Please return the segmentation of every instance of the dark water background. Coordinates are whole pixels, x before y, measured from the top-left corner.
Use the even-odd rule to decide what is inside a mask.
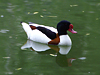
[[[100,0],[0,0],[0,75],[5,75],[9,74],[16,75],[100,75],[100,50],[100,25],[99,27],[100,21]],[[23,50],[21,48],[26,41],[27,41],[27,37],[20,23],[20,21],[31,22],[56,27],[57,23],[62,20],[67,20],[71,22],[74,26],[74,30],[75,30],[79,33],[77,34],[73,34],[69,33],[70,38],[71,37],[73,44],[70,51],[69,52],[66,56],[68,58],[73,58],[77,59],[72,62],[72,66],[64,67],[59,66],[56,62],[56,56],[53,55],[55,54],[40,54],[28,48]]]

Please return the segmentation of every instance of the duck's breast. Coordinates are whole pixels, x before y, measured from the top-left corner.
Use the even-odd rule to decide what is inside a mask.
[[[70,37],[67,35],[61,35],[60,37],[60,41],[58,45],[72,45],[72,43]]]

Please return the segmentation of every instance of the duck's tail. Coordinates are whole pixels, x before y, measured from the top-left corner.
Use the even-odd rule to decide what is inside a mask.
[[[22,26],[26,33],[28,37],[29,40],[30,34],[32,31],[32,30],[28,24],[24,22],[21,22]]]

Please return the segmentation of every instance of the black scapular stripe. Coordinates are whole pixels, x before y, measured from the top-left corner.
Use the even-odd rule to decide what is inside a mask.
[[[52,39],[52,40],[56,38],[56,33],[51,31],[51,30],[48,29],[44,27],[39,27],[41,26],[35,28],[39,29],[38,30],[45,34],[48,38]],[[45,39],[44,38],[44,40],[45,40]]]

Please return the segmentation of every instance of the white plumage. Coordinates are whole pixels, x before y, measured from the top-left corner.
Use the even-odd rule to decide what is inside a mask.
[[[58,33],[57,29],[53,27],[41,25],[32,23],[28,24],[24,22],[20,23],[22,24],[22,26],[26,33],[28,37],[28,39],[32,40],[33,41],[42,43],[47,44],[49,44],[47,43],[51,41],[51,39],[47,37],[47,36],[37,29],[32,30],[30,27],[30,25],[32,25],[36,27],[40,26],[43,27],[44,27],[52,31],[53,32]],[[67,34],[65,35],[61,35],[59,36],[60,40],[59,44],[57,45],[72,45],[72,43],[70,38]]]

